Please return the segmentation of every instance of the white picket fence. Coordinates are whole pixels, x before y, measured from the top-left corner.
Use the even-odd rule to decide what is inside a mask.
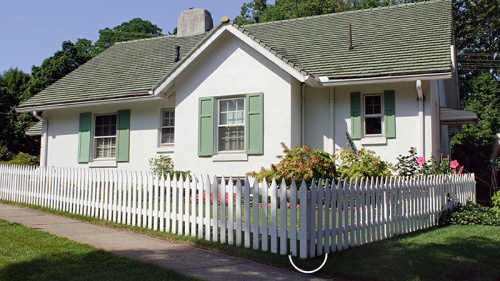
[[[259,183],[251,179],[228,179],[201,177],[189,181],[154,178],[151,173],[100,169],[46,168],[23,166],[0,165],[0,199],[10,201],[35,205],[124,224],[195,237],[285,255],[289,254],[303,258],[318,256],[436,225],[442,211],[450,208],[459,202],[465,204],[467,200],[475,202],[475,180],[473,174],[431,176],[415,178],[401,178],[395,177],[354,181],[333,181],[313,182],[309,188],[304,181],[298,187],[294,182],[288,189],[285,183]]]

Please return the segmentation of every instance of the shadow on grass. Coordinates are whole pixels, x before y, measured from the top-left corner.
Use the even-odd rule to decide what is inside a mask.
[[[336,276],[341,276],[358,280],[500,280],[500,267],[498,267],[498,261],[500,250],[499,227],[477,226],[470,227],[454,226],[427,231],[401,237],[373,243],[329,255],[328,261],[323,272]],[[496,238],[488,238],[489,234]]]
[[[171,271],[166,271],[158,266],[136,262],[127,258],[119,257],[105,251],[97,250],[80,254],[69,252],[62,252],[50,255],[44,255],[25,262],[12,263],[0,268],[0,280],[19,281],[32,280],[112,280],[196,280],[193,278],[188,278],[178,273]]]

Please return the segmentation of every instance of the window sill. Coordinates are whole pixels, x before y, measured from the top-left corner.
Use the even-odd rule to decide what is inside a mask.
[[[215,162],[221,162],[240,161],[248,161],[248,157],[247,154],[243,153],[236,153],[234,154],[229,153],[225,154],[221,154],[213,155],[212,157],[212,161]]]
[[[156,152],[159,154],[166,153],[170,153],[174,152],[174,145],[172,144],[170,145],[163,145],[157,148]]]
[[[387,139],[384,137],[366,137],[361,139],[361,144],[364,145],[386,145],[387,143]]]
[[[112,168],[110,167],[116,168],[117,166],[117,162],[113,160],[105,160],[101,161],[89,162],[89,164],[88,164],[90,168]]]

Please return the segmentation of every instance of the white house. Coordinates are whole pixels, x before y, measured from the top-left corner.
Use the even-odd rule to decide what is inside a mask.
[[[41,166],[106,167],[133,170],[149,170],[149,159],[162,154],[172,155],[177,170],[190,170],[197,174],[240,175],[277,162],[276,155],[282,154],[281,141],[291,147],[304,145],[321,149],[333,154],[346,147],[348,131],[357,146],[371,149],[384,160],[393,162],[412,147],[417,147],[418,154],[427,157],[449,154],[449,130],[457,124],[474,122],[478,119],[474,113],[459,111],[451,0],[438,0],[429,2],[334,14],[243,26],[237,26],[225,18],[213,29],[210,13],[202,9],[192,9],[181,13],[177,36],[160,37],[116,44],[24,103],[17,108],[18,112],[31,112],[41,120],[43,126],[29,132],[41,135]]]

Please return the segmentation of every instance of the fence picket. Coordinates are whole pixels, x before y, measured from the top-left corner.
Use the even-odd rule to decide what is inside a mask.
[[[279,187],[275,180],[259,184],[257,180],[245,178],[244,183],[238,178],[235,185],[234,178],[223,179],[204,177],[191,179],[154,177],[151,173],[96,169],[64,168],[38,168],[22,166],[0,165],[0,199],[37,205],[115,222],[197,237],[212,241],[247,247],[284,255],[289,254],[303,258],[312,257],[430,227],[436,225],[443,210],[447,210],[459,203],[465,204],[467,200],[475,200],[475,179],[473,174],[421,176],[417,178],[374,178],[357,181],[338,180],[311,182],[311,189],[304,180],[298,189],[294,181],[289,188],[283,179]]]

